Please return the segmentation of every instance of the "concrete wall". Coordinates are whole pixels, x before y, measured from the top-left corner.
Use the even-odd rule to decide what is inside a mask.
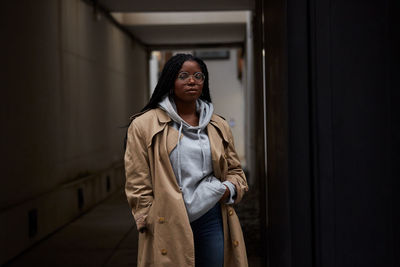
[[[124,129],[118,128],[127,124],[129,115],[141,109],[148,97],[147,56],[144,48],[134,42],[104,17],[96,18],[91,7],[79,0],[53,0],[28,1],[8,1],[3,4],[0,25],[3,38],[0,51],[2,70],[1,124],[2,128],[1,149],[3,154],[2,167],[2,180],[0,190],[0,264],[6,261],[75,217],[122,185],[124,179],[122,162]]]

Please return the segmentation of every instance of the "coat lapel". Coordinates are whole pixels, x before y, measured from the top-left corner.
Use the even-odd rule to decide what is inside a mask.
[[[222,179],[222,171],[220,163],[221,160],[224,160],[225,147],[228,143],[227,134],[223,126],[219,124],[215,114],[214,114],[211,119],[207,127],[208,136],[209,136],[211,150],[213,170],[214,170],[214,174],[217,178]]]
[[[222,159],[224,151],[224,147],[229,141],[224,127],[219,124],[214,114],[211,119],[209,124],[207,126],[207,131],[209,139],[211,150],[212,162],[214,174],[217,178],[221,179],[221,175],[220,160]],[[178,132],[175,128],[167,126],[168,123],[171,122],[171,118],[161,109],[157,108],[156,113],[161,127],[158,132],[162,130],[168,131],[166,137],[166,145],[167,155],[169,156],[172,151],[176,146],[178,141]],[[220,141],[222,136],[222,142]]]
[[[168,132],[167,141],[167,149],[168,155],[170,155],[172,151],[176,146],[178,141],[178,134],[179,134],[177,130],[176,129],[172,127],[168,127]]]
[[[219,145],[215,142],[218,142],[218,133],[215,127],[213,126],[209,123],[207,126],[207,130],[211,149],[212,162],[214,174],[215,176],[216,177],[220,179],[221,177],[221,171],[219,167],[219,161],[221,154],[220,150],[215,146]]]
[[[157,116],[160,124],[162,124],[166,126],[167,133],[167,137],[166,144],[168,155],[170,155],[170,154],[175,147],[176,147],[178,139],[178,132],[175,128],[167,126],[165,125],[168,124],[171,122],[171,118],[166,114],[166,112],[158,108],[157,107],[156,112]]]

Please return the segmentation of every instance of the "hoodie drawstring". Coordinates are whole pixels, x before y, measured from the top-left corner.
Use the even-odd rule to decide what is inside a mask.
[[[183,122],[180,123],[178,138],[177,143],[177,148],[178,166],[178,176],[179,188],[181,192],[182,190],[181,171],[181,164],[180,147],[180,139],[182,132],[183,126]]]
[[[179,188],[182,192],[182,187],[181,168],[181,159],[180,144],[180,140],[182,133],[183,128],[183,124],[181,121],[179,128],[178,138],[177,143],[177,152],[178,174],[178,178]],[[197,129],[197,133],[198,141],[201,151],[202,157],[202,173],[204,178],[206,166],[205,165],[206,160],[205,157],[206,157],[201,140],[201,135],[200,137],[201,129]]]
[[[205,174],[205,168],[206,170],[205,161],[205,154],[201,140],[200,134],[201,130],[202,129],[198,129],[197,132],[198,140],[199,144],[202,154],[202,175],[204,178]]]

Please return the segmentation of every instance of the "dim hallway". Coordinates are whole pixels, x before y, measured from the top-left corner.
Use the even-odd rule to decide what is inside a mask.
[[[52,234],[11,261],[3,266],[8,267],[47,266],[67,267],[71,266],[94,267],[104,266],[105,267],[131,267],[136,266],[138,242],[137,244],[138,233],[128,206],[125,195],[122,189],[116,192],[81,216]],[[259,245],[259,235],[258,206],[256,203],[257,195],[248,195],[245,202],[240,204],[237,211],[241,219],[244,229],[248,253],[249,267],[262,267],[262,257]]]
[[[0,266],[136,266],[138,233],[123,191],[125,181],[124,158],[124,139],[129,118],[141,110],[148,102],[165,62],[178,52],[191,53],[202,58],[208,67],[210,90],[216,113],[224,117],[231,127],[237,152],[247,176],[250,190],[235,208],[243,229],[250,267],[400,267],[400,115],[399,52],[400,0],[345,0],[223,0],[185,1],[173,0],[151,1],[111,0],[22,0],[3,1],[0,18],[2,71],[1,124],[0,259]]]
[[[57,266],[61,267],[74,266],[111,266],[115,267],[124,266],[136,266],[137,250],[137,237],[138,233],[132,219],[125,195],[122,190],[117,190],[116,192],[81,216],[49,236],[4,266],[14,267],[21,266]]]

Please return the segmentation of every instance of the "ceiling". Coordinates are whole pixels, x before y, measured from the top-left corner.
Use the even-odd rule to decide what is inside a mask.
[[[246,21],[248,21],[254,5],[254,0],[214,0],[192,1],[173,0],[157,1],[119,0],[98,0],[97,3],[110,12],[117,22],[130,32],[143,43],[149,46],[160,47],[166,46],[170,47],[177,46],[200,46],[209,44],[216,45],[232,45],[244,43],[246,34]]]
[[[96,2],[112,12],[164,12],[187,11],[212,11],[235,10],[254,10],[254,0],[201,0],[193,1],[171,0],[145,1],[133,0],[98,0]]]

